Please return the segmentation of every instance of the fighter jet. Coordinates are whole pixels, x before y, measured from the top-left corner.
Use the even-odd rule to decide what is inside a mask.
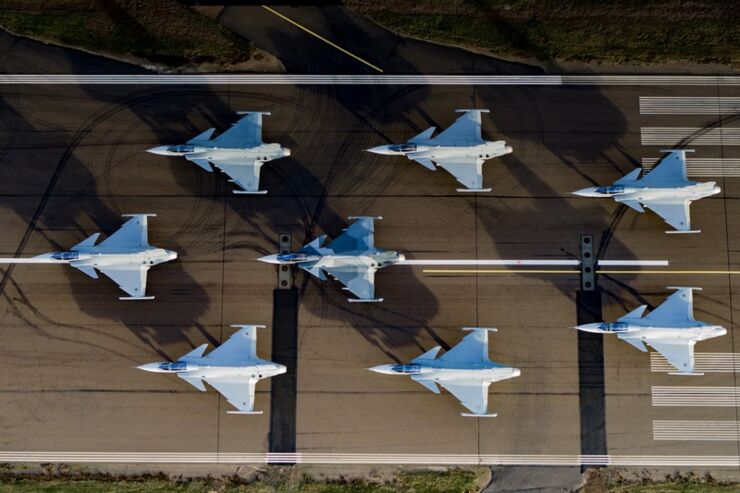
[[[137,366],[142,370],[160,373],[173,373],[201,391],[206,391],[203,381],[208,383],[226,398],[229,403],[235,407],[238,411],[227,411],[228,414],[262,414],[262,411],[254,411],[255,385],[260,380],[287,372],[285,366],[261,359],[256,356],[256,329],[264,327],[263,325],[231,325],[240,329],[227,340],[207,355],[203,356],[208,344],[203,344],[180,358],[175,362],[159,362]]]
[[[385,145],[370,148],[368,152],[385,155],[402,155],[421,164],[431,170],[436,170],[436,166],[442,167],[455,177],[465,188],[456,190],[460,192],[490,192],[491,188],[483,188],[482,166],[485,160],[507,154],[512,152],[512,147],[507,145],[505,141],[484,141],[481,136],[481,113],[490,113],[487,109],[458,109],[454,111],[464,113],[452,125],[435,137],[431,137],[437,128],[431,127],[403,144]]]
[[[455,396],[472,413],[461,413],[462,416],[487,417],[495,417],[497,414],[487,414],[488,394],[488,386],[494,382],[518,377],[521,373],[519,369],[492,362],[488,356],[488,332],[497,330],[493,328],[466,327],[462,330],[473,331],[457,345],[438,358],[436,358],[441,346],[434,347],[407,364],[388,364],[376,366],[368,369],[378,373],[396,375],[407,375],[411,378],[436,394],[440,393],[437,383]]]
[[[693,316],[693,301],[692,290],[701,288],[685,287],[676,287],[677,291],[653,311],[643,317],[647,305],[643,305],[620,318],[614,323],[590,323],[577,326],[576,329],[594,333],[616,333],[618,338],[627,342],[643,352],[647,352],[646,343],[663,355],[669,363],[679,371],[674,375],[702,375],[694,372],[694,347],[696,342],[721,336],[726,334],[726,328],[695,320]]]
[[[169,156],[181,156],[193,162],[208,172],[212,172],[211,163],[228,175],[242,190],[233,190],[234,194],[266,194],[267,191],[259,190],[260,167],[266,162],[290,155],[290,150],[275,143],[265,144],[262,140],[262,116],[271,114],[268,112],[236,112],[240,115],[245,115],[229,129],[214,139],[211,138],[216,129],[209,129],[182,145],[168,145],[155,147],[147,151],[151,153]]]
[[[177,259],[177,252],[151,246],[148,242],[148,217],[157,214],[128,214],[123,217],[131,217],[119,230],[100,243],[95,245],[100,233],[95,233],[68,251],[47,253],[30,258],[0,258],[0,263],[15,264],[68,264],[95,279],[99,278],[96,269],[117,283],[129,296],[118,298],[122,300],[152,300],[155,296],[146,296],[147,271],[153,266]]]
[[[359,299],[347,299],[351,302],[382,302],[383,298],[375,299],[374,288],[375,273],[378,269],[404,261],[404,255],[397,252],[379,249],[374,246],[374,220],[382,217],[349,216],[356,221],[328,246],[322,246],[327,236],[323,235],[309,243],[295,253],[284,253],[265,256],[257,260],[280,265],[294,264],[322,280],[326,280],[325,272],[335,278]]]
[[[587,197],[612,197],[615,201],[625,204],[640,213],[644,212],[643,206],[651,209],[677,231],[666,231],[666,233],[699,233],[700,230],[690,230],[690,205],[692,201],[720,193],[720,188],[713,182],[695,182],[687,179],[686,164],[686,153],[694,150],[678,150],[661,151],[670,153],[653,169],[640,179],[642,168],[637,168],[609,186],[591,187],[572,192],[576,195]]]

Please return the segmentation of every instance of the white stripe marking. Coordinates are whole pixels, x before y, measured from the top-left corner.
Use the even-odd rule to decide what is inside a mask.
[[[305,464],[397,464],[420,465],[601,465],[638,466],[705,466],[736,467],[740,466],[740,456],[684,455],[627,456],[613,455],[508,455],[488,454],[484,455],[468,454],[352,454],[330,453],[159,453],[113,452],[47,452],[7,451],[0,453],[0,462],[96,463],[203,463],[207,464],[282,463]]]
[[[693,146],[702,145],[718,145],[735,146],[740,145],[740,128],[728,127],[705,129],[697,127],[641,127],[641,141],[642,145],[676,145],[682,141],[686,141],[686,144]]]
[[[681,421],[657,420],[653,422],[653,440],[660,440],[685,441],[740,441],[740,422],[736,421]]]
[[[734,97],[639,97],[640,114],[655,115],[689,114],[712,115],[730,115],[740,113],[740,98]]]
[[[620,76],[574,75],[561,76],[553,75],[391,75],[384,74],[370,75],[341,75],[263,74],[91,74],[0,74],[0,84],[112,84],[116,85],[147,84],[175,85],[180,84],[236,84],[259,85],[548,85],[642,85],[735,86],[740,85],[740,76],[712,76],[628,75]]]
[[[686,158],[687,168],[687,174],[690,176],[703,177],[740,177],[740,158]],[[659,158],[642,158],[642,165],[646,172],[650,171],[658,162]]]
[[[740,353],[695,353],[695,371],[703,373],[735,373],[740,372]],[[652,352],[650,354],[651,372],[676,372],[675,368],[667,362],[667,361],[660,353]]]
[[[657,407],[662,406],[703,407],[736,407],[740,406],[740,387],[718,387],[660,386],[652,386],[652,405]]]

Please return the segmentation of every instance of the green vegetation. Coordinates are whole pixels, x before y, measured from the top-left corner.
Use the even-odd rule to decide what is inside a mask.
[[[609,493],[736,493],[738,490],[738,485],[729,485],[707,484],[687,482],[667,482],[667,483],[627,485],[613,487],[608,490]]]
[[[664,477],[662,481],[655,481],[648,477],[640,479],[634,479],[628,474],[629,479],[625,479],[619,470],[608,468],[589,470],[586,477],[586,482],[579,493],[728,493],[740,491],[740,484],[720,482],[708,475],[704,476],[698,476],[692,473],[668,475]]]
[[[378,0],[371,2],[348,0],[347,5],[388,29],[408,36],[481,49],[498,56],[522,58],[533,57],[544,61],[555,60],[617,64],[626,63],[654,64],[676,62],[730,64],[740,66],[740,12],[736,2],[720,0],[690,1],[670,0],[453,0],[446,2],[403,0]]]
[[[108,0],[53,0],[39,1],[18,0],[0,3],[0,25],[14,33],[53,43],[81,48],[89,51],[126,58],[135,58],[173,67],[196,64],[208,64],[229,65],[245,62],[251,58],[254,48],[250,43],[236,36],[211,19],[181,5],[175,0],[142,0],[138,1]]]
[[[229,478],[225,480],[200,480],[185,482],[176,482],[161,478],[124,479],[99,477],[95,479],[46,479],[25,475],[21,477],[6,476],[0,479],[0,493],[207,493],[211,492],[226,493],[371,493],[465,493],[477,491],[477,485],[480,475],[468,470],[451,470],[444,472],[402,472],[397,474],[392,481],[385,483],[376,483],[365,481],[316,481],[306,477],[295,480],[280,475],[247,483],[237,478]]]

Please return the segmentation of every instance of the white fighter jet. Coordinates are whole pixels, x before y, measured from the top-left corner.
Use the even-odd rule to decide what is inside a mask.
[[[343,284],[347,289],[360,299],[347,299],[351,302],[382,302],[383,298],[375,299],[374,282],[375,273],[378,269],[404,261],[404,255],[397,252],[379,249],[374,246],[374,220],[382,217],[351,217],[357,220],[328,246],[323,246],[326,235],[321,236],[303,247],[298,252],[270,255],[257,259],[264,262],[282,265],[294,264],[322,280],[326,280],[325,272]]]
[[[122,300],[152,300],[155,296],[146,296],[147,271],[153,266],[177,259],[177,252],[151,246],[148,242],[147,218],[157,214],[128,214],[123,217],[131,217],[122,227],[102,242],[96,245],[100,233],[95,233],[68,251],[42,254],[31,258],[0,258],[0,264],[68,264],[95,279],[99,278],[96,269],[117,283],[129,296],[118,298]]]
[[[695,182],[687,179],[686,164],[686,152],[694,152],[690,150],[669,150],[664,152],[671,152],[657,166],[640,179],[642,168],[637,168],[609,186],[591,187],[572,192],[576,195],[587,197],[612,197],[617,202],[625,204],[640,213],[644,212],[643,206],[651,209],[673,227],[677,230],[666,233],[699,233],[699,230],[691,231],[690,218],[690,205],[692,201],[720,193],[720,189],[715,182]]]
[[[182,145],[171,145],[159,146],[148,150],[150,153],[169,156],[181,156],[193,162],[208,172],[212,172],[211,163],[228,175],[235,184],[243,190],[233,190],[234,194],[264,194],[268,193],[259,189],[260,168],[263,164],[269,161],[291,155],[290,149],[275,143],[262,143],[262,116],[271,114],[267,112],[237,112],[243,117],[229,129],[214,139],[211,138],[216,129],[209,129]]]
[[[696,342],[725,335],[727,331],[724,327],[695,320],[693,316],[693,301],[692,290],[701,288],[683,287],[676,287],[677,291],[653,311],[643,317],[647,305],[643,305],[620,318],[614,323],[590,323],[577,326],[576,329],[594,333],[616,333],[618,338],[627,342],[643,352],[647,352],[646,343],[664,356],[668,362],[678,370],[677,375],[702,375],[694,372],[694,347]]]
[[[285,366],[261,359],[256,356],[256,329],[265,326],[259,325],[231,325],[241,329],[207,355],[203,356],[208,344],[203,344],[180,358],[175,362],[158,362],[138,366],[139,369],[152,372],[175,374],[202,392],[207,390],[202,381],[207,382],[227,399],[238,411],[226,411],[230,414],[262,414],[262,411],[254,411],[255,385],[260,380],[287,372]]]
[[[413,360],[408,364],[388,364],[368,368],[377,373],[408,376],[436,394],[440,393],[437,383],[455,396],[472,413],[461,413],[462,416],[487,417],[495,417],[497,414],[487,414],[488,394],[489,385],[494,382],[518,377],[521,373],[519,369],[492,362],[488,355],[488,332],[497,330],[492,328],[462,328],[472,332],[457,345],[437,359],[440,346],[435,347]]]
[[[368,152],[385,155],[402,155],[421,164],[431,170],[436,170],[436,166],[442,167],[455,177],[465,188],[456,190],[460,192],[490,192],[490,188],[483,188],[482,166],[485,160],[507,154],[513,151],[511,146],[506,145],[506,141],[484,141],[481,136],[481,114],[490,110],[478,109],[459,109],[454,111],[464,113],[452,125],[435,137],[431,137],[437,128],[431,127],[403,144],[385,145],[370,148]]]

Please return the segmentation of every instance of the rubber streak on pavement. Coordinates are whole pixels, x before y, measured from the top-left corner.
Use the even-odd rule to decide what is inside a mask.
[[[272,361],[287,366],[287,373],[271,379],[271,401],[269,447],[269,452],[282,453],[296,452],[296,412],[297,390],[297,354],[298,292],[296,288],[274,290],[272,337]]]
[[[579,405],[581,429],[581,455],[607,455],[605,412],[605,382],[603,348],[603,336],[599,334],[578,331],[579,396]],[[601,293],[598,288],[592,291],[577,291],[577,318],[578,324],[597,322],[602,322]]]

